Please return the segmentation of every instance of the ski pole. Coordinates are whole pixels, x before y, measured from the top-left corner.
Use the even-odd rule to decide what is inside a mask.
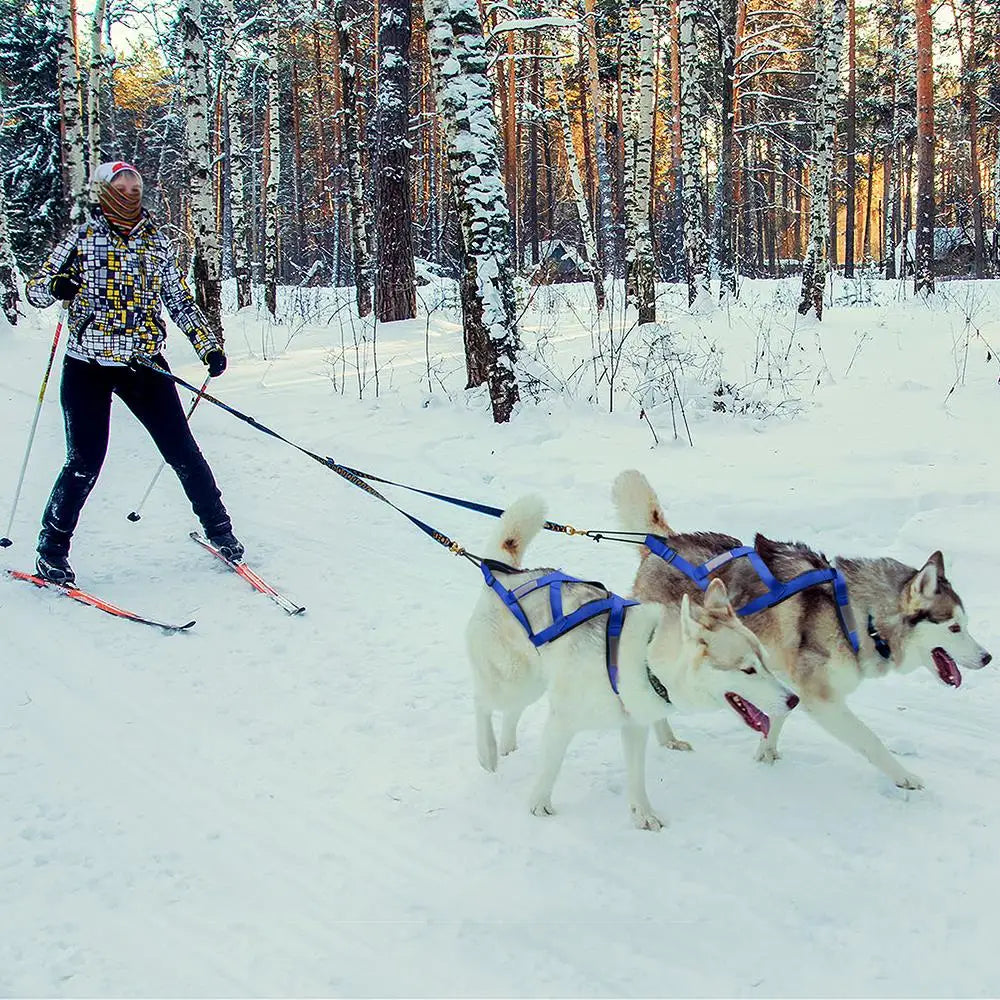
[[[62,331],[68,312],[68,302],[64,302],[61,309],[52,344],[48,362],[41,385],[37,403],[16,488],[6,535],[0,539],[0,547],[10,547],[13,543],[9,536],[14,520],[19,499],[40,414],[41,409]]]
[[[141,518],[141,511],[157,482],[167,463],[163,461],[156,471],[150,483],[137,508],[127,515],[127,519],[132,522],[138,522]],[[205,380],[197,394],[193,398],[191,405],[187,412],[185,419],[189,422],[194,411],[206,391],[211,377],[207,375]]]

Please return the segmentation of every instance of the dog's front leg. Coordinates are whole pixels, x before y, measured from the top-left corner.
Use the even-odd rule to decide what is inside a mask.
[[[654,728],[658,742],[662,746],[669,749],[681,751],[691,751],[693,748],[689,742],[676,738],[669,723],[666,719],[661,719],[654,723]]]
[[[788,717],[788,713],[773,715],[770,720],[770,727],[767,736],[762,737],[755,754],[755,759],[761,762],[772,763],[780,757],[777,746],[782,728]]]
[[[505,756],[517,749],[517,729],[520,718],[523,712],[523,706],[516,709],[508,709],[503,712],[499,750],[500,755]]]
[[[478,759],[482,767],[489,772],[495,772],[497,768],[497,747],[495,734],[493,726],[491,709],[477,699],[475,703],[475,715]]]
[[[542,765],[531,799],[530,808],[532,813],[539,816],[555,814],[551,801],[551,795],[569,744],[576,731],[562,718],[550,709],[543,732]]]
[[[622,743],[627,775],[627,792],[630,809],[635,826],[640,829],[657,830],[662,829],[663,823],[655,813],[647,797],[645,775],[645,764],[648,727],[629,724],[624,724],[621,729]]]
[[[922,779],[903,768],[892,754],[872,731],[842,702],[827,702],[810,699],[803,701],[803,708],[825,729],[836,738],[865,756],[870,762],[894,781],[898,787],[910,789],[919,789],[925,787]]]

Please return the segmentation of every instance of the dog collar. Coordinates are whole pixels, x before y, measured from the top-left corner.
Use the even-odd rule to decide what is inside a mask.
[[[656,694],[667,703],[670,704],[671,702],[667,688],[662,683],[651,671],[647,663],[646,670],[648,681]]]
[[[869,636],[873,641],[877,653],[884,659],[888,660],[891,656],[891,649],[889,644],[876,628],[872,614],[868,613],[867,632]]]

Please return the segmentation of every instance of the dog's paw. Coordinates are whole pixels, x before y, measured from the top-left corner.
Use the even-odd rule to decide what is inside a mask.
[[[660,831],[665,824],[651,809],[639,807],[633,804],[630,807],[634,825],[638,829],[654,831]]]
[[[501,738],[499,745],[499,754],[502,756],[506,756],[513,752],[517,749],[517,742],[515,738],[509,741]]]
[[[922,779],[918,776],[910,772],[903,771],[894,778],[896,786],[904,789],[919,790],[925,787]]]
[[[661,746],[667,749],[678,751],[692,751],[693,747],[689,742],[674,738],[661,742]]]
[[[772,764],[781,757],[776,747],[769,745],[762,740],[755,753],[755,761]]]
[[[530,809],[533,815],[538,816],[554,815],[555,811],[553,807],[550,799],[543,799],[535,802],[531,804]]]
[[[478,759],[483,769],[492,773],[497,771],[497,758],[496,745],[491,747],[480,747],[478,750]]]

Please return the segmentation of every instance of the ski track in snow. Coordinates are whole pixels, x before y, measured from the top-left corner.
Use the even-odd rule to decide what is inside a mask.
[[[167,470],[137,525],[127,522],[159,459],[124,407],[116,405],[109,459],[84,514],[72,555],[82,587],[140,613],[199,622],[190,634],[166,636],[5,579],[0,587],[0,996],[429,996],[988,996],[1000,993],[997,830],[1000,825],[999,683],[992,665],[948,691],[927,672],[862,684],[850,705],[928,784],[923,792],[903,792],[804,717],[792,716],[773,768],[753,762],[754,737],[728,712],[673,718],[694,754],[648,748],[649,797],[669,825],[656,836],[631,829],[618,734],[586,733],[573,742],[554,794],[557,816],[542,820],[527,813],[545,703],[526,711],[517,749],[490,776],[477,765],[463,630],[480,585],[479,575],[372,498],[293,450],[203,403],[193,419],[255,570],[310,610],[291,620],[184,536],[194,526],[179,486]],[[305,328],[273,362],[239,352],[212,393],[314,451],[380,476],[501,506],[528,490],[547,496],[551,518],[583,528],[614,528],[609,484],[621,468],[640,467],[657,487],[675,527],[806,540],[829,555],[886,554],[917,564],[942,547],[978,640],[999,655],[996,512],[1000,489],[993,436],[997,366],[970,352],[966,383],[949,396],[964,313],[885,296],[885,306],[829,309],[822,328],[804,323],[795,335],[811,365],[818,334],[833,380],[801,380],[808,407],[793,421],[690,412],[695,449],[670,440],[669,406],[653,409],[659,448],[626,400],[613,414],[568,397],[527,405],[509,428],[493,427],[482,396],[463,398],[460,369],[449,381],[450,401],[415,384],[424,365],[424,319],[378,331],[392,386],[380,400],[334,393],[324,360],[334,327]],[[0,330],[0,441],[11,481],[19,465],[52,315],[32,313],[23,328]],[[45,406],[6,565],[27,566],[40,511],[63,453],[55,379]],[[528,558],[628,591],[636,563],[633,549],[544,533]],[[679,336],[719,338],[736,373],[748,367],[746,334],[782,286],[757,282],[727,317],[670,318]],[[377,484],[394,501],[477,552],[495,527],[492,520]],[[568,312],[533,323],[566,353],[589,349],[588,334]],[[462,363],[456,324],[436,316],[433,349]],[[174,371],[201,383],[182,336],[171,332]],[[229,319],[251,345],[265,339],[246,312]],[[992,308],[1000,304],[1000,288],[980,283]],[[870,337],[845,375],[862,331]]]

